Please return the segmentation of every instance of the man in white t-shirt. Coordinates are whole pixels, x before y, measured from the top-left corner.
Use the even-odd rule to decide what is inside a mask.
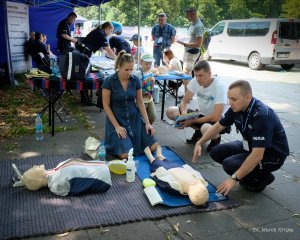
[[[227,105],[227,96],[226,92],[227,88],[225,84],[216,76],[212,76],[211,71],[210,64],[206,61],[198,61],[194,67],[195,77],[191,80],[187,86],[187,91],[184,96],[181,102],[180,107],[172,106],[167,109],[167,115],[170,119],[175,120],[177,116],[181,114],[185,114],[192,111],[188,108],[188,104],[192,99],[195,94],[197,95],[198,109],[202,114],[197,119],[189,120],[184,121],[180,123],[180,128],[192,127],[196,131],[191,139],[187,139],[187,143],[194,143],[201,138],[201,137],[207,130],[211,128],[214,123],[219,121],[226,109]],[[211,141],[206,150],[209,151],[215,146],[219,144],[221,139],[220,135],[218,134]]]

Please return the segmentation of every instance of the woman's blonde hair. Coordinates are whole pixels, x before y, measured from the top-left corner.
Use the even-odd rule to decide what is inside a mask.
[[[119,52],[115,61],[115,69],[119,69],[121,67],[126,63],[129,63],[134,62],[134,59],[132,55],[125,52],[127,51],[123,50]]]

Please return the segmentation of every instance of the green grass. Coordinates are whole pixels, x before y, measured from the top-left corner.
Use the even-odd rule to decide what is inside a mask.
[[[18,78],[19,85],[15,87],[10,86],[6,86],[0,90],[0,139],[26,135],[34,133],[34,122],[36,115],[42,108],[45,104],[45,100],[38,91],[32,91],[26,81],[24,74],[16,76],[17,80]],[[90,127],[87,120],[85,116],[82,112],[78,103],[68,94],[63,94],[63,102],[67,105],[71,112],[80,122],[85,128],[89,129]],[[48,115],[44,114],[42,118],[44,125],[44,131],[49,133],[50,129],[48,123]],[[74,130],[80,127],[75,126],[66,128],[62,126],[55,127],[55,132],[60,132],[70,130]]]

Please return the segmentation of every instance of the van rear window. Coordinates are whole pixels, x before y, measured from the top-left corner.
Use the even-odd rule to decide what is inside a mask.
[[[270,26],[271,23],[268,21],[264,21],[262,22],[232,22],[228,24],[228,27],[227,32],[229,36],[264,36],[269,32]]]
[[[293,40],[296,39],[300,39],[300,22],[280,22],[279,31],[279,38],[284,39],[289,39]]]

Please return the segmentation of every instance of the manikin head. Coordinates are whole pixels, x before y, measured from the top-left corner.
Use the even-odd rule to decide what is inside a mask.
[[[35,191],[38,190],[43,187],[47,186],[47,180],[46,173],[44,165],[38,165],[40,166],[35,165],[24,173],[23,176],[23,182],[26,188],[29,190]]]
[[[209,195],[208,192],[207,188],[202,183],[198,181],[197,183],[193,184],[190,185],[188,189],[188,195],[191,202],[195,205],[204,205],[208,200]]]

